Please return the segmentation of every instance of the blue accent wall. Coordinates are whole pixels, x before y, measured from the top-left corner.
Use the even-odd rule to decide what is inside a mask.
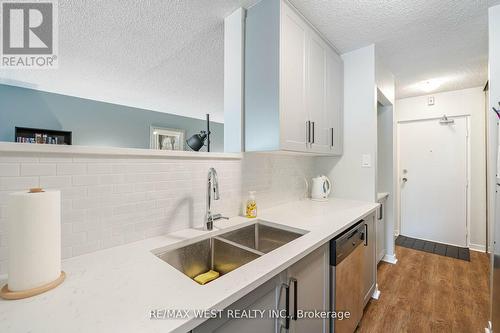
[[[192,135],[206,128],[206,122],[202,120],[98,101],[6,85],[0,85],[0,141],[15,142],[14,131],[15,126],[73,131],[73,145],[122,147],[135,148],[150,148],[150,125],[186,130],[186,139]],[[223,124],[210,121],[211,133],[211,151],[223,152]]]

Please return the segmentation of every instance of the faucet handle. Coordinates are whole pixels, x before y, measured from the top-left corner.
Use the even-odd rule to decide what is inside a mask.
[[[212,216],[212,220],[215,221],[215,220],[224,219],[228,220],[230,218],[228,217],[222,216],[222,214],[213,214]]]

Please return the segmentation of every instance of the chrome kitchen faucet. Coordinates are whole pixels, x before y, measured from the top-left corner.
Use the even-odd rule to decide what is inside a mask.
[[[224,217],[220,214],[212,214],[212,200],[220,200],[218,179],[216,170],[214,168],[210,168],[208,172],[207,183],[206,211],[204,229],[207,230],[213,230],[213,221],[221,219],[229,219],[226,217]]]

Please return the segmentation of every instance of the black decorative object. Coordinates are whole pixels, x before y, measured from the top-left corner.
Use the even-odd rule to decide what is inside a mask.
[[[15,142],[22,143],[43,144],[72,145],[72,132],[68,131],[64,131],[45,129],[33,128],[19,127],[15,127]]]
[[[206,114],[207,129],[205,132],[204,130],[200,131],[200,133],[192,135],[189,139],[186,140],[186,144],[194,151],[199,151],[204,145],[206,140],[207,142],[207,152],[210,152],[210,131],[209,118],[209,114]]]
[[[496,114],[499,119],[500,119],[500,110],[498,110],[494,107],[492,107],[492,109]],[[498,103],[500,107],[500,102],[498,102]]]

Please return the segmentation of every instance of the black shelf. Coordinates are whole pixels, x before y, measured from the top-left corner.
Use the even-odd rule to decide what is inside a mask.
[[[72,131],[64,131],[45,129],[33,128],[19,127],[15,127],[15,142],[27,143],[38,144],[47,144],[68,145],[72,144]]]

